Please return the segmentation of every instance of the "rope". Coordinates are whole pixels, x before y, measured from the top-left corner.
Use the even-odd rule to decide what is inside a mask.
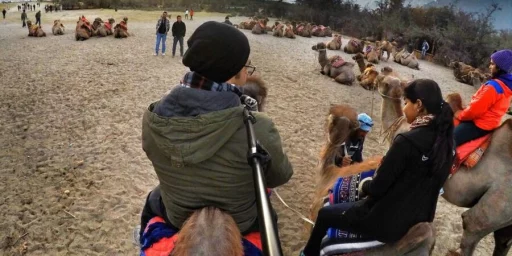
[[[381,140],[381,144],[383,143],[393,135],[398,129],[405,118],[405,116],[401,116],[396,119],[395,120],[390,127],[387,128],[381,135],[381,136],[384,135],[384,137],[382,141]]]
[[[272,191],[285,207],[286,207],[297,214],[301,219],[308,223],[312,225],[316,224],[308,218],[306,217],[297,210],[294,209],[287,204],[282,198],[277,191],[275,187]]]
[[[385,98],[387,98],[393,100],[401,100],[401,98],[399,97],[393,97],[386,95],[382,94],[381,92],[377,90],[380,95],[381,96]]]

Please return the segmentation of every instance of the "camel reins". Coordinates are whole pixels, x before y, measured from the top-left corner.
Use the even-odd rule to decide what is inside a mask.
[[[397,100],[398,101],[402,99],[399,97],[393,97],[386,95],[383,94],[377,89],[378,92],[382,97],[393,100]]]

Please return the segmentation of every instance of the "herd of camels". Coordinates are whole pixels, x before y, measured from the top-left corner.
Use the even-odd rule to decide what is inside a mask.
[[[129,36],[127,24],[128,18],[125,16],[121,22],[114,26],[115,21],[113,18],[109,18],[107,22],[104,22],[100,17],[96,18],[92,24],[83,16],[78,18],[78,19],[75,31],[75,38],[77,41],[82,40],[80,41],[86,40],[94,36],[101,37],[112,35],[116,38],[125,38]],[[28,36],[33,37],[45,37],[46,35],[41,26],[42,25],[35,25],[29,20],[27,23],[29,33]],[[52,30],[53,35],[63,35],[65,31],[65,27],[60,20],[55,20],[53,25]]]
[[[500,127],[493,132],[490,145],[480,162],[471,169],[463,166],[445,182],[443,198],[456,206],[470,208],[462,214],[463,233],[459,251],[449,251],[448,255],[472,256],[479,241],[488,234],[493,233],[495,244],[493,256],[506,256],[512,245],[512,146],[512,119],[507,119]],[[350,85],[357,79],[364,88],[378,91],[382,98],[380,117],[383,131],[387,133],[386,140],[389,146],[396,135],[409,130],[409,124],[405,121],[402,109],[402,101],[404,88],[409,81],[389,67],[384,67],[379,72],[373,64],[381,60],[385,51],[388,59],[393,56],[394,61],[411,68],[419,69],[418,61],[415,56],[404,49],[398,50],[394,42],[365,42],[352,38],[343,49],[346,53],[355,54],[352,59],[357,63],[361,74],[356,76],[353,70],[355,63],[345,61],[339,56],[327,57],[327,50],[342,50],[341,35],[333,34],[329,27],[307,24],[277,23],[272,27],[267,27],[268,19],[254,20],[243,22],[237,27],[244,29],[249,29],[256,34],[263,34],[271,30],[274,36],[293,38],[297,35],[304,36],[334,36],[331,41],[318,43],[311,48],[319,53],[318,60],[322,68],[321,72],[340,83]],[[379,161],[374,157],[361,163],[341,168],[334,165],[334,159],[339,151],[340,140],[347,138],[350,125],[357,123],[357,112],[346,105],[332,105],[327,114],[326,126],[326,142],[320,157],[319,176],[315,196],[309,216],[314,221],[324,199],[338,177],[355,175],[364,171],[377,168]],[[228,250],[218,255],[244,255],[240,244],[241,236],[232,218],[217,209],[205,208],[193,214],[182,228],[177,243],[184,252],[189,248],[197,247],[201,240],[197,237],[212,235],[200,231],[209,229],[208,225],[214,224],[218,227],[225,227],[215,234],[215,240],[230,245],[221,247]],[[364,251],[364,255],[430,255],[435,244],[435,226],[431,223],[419,223],[411,228],[400,241]],[[91,26],[84,17],[79,17],[76,28],[76,40],[84,40],[94,36],[106,36],[127,37],[126,18],[111,31],[115,20],[109,19],[106,23],[97,17]],[[449,65],[454,69],[454,75],[457,80],[477,87],[490,75],[461,62],[453,62]],[[260,105],[259,110],[263,112],[268,89],[259,77],[250,77],[245,87],[245,93],[256,99]],[[446,99],[454,111],[460,111],[463,106],[460,94],[449,94]],[[46,35],[40,26],[33,25],[28,21],[29,36],[41,37]],[[64,34],[64,27],[60,21],[56,20],[52,29],[54,35]],[[212,244],[211,252],[217,252],[220,247]]]

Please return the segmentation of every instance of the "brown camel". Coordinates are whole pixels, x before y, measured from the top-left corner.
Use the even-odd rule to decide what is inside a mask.
[[[284,24],[277,22],[276,23],[273,27],[272,35],[278,37],[283,37],[285,32],[285,24]]]
[[[127,25],[128,18],[126,17],[124,17],[122,21],[114,27],[114,37],[117,38],[125,38],[129,36],[130,35],[127,30],[128,30]]]
[[[322,151],[320,156],[319,177],[316,189],[313,203],[311,207],[310,216],[311,220],[315,221],[317,217],[318,212],[324,203],[324,199],[328,194],[335,182],[340,177],[348,177],[368,170],[377,168],[382,157],[375,157],[361,163],[357,163],[346,167],[338,167],[334,164],[335,158],[339,156],[340,146],[347,138],[352,130],[359,126],[357,119],[357,112],[353,109],[346,105],[331,105],[326,124],[326,128],[327,142]],[[399,241],[393,244],[388,244],[368,250],[359,252],[354,252],[358,255],[378,255],[385,256],[408,255],[429,255],[435,243],[435,232],[433,226],[429,223],[418,223],[410,229],[408,233]]]
[[[101,20],[103,19],[99,18],[96,18],[92,25],[93,31],[93,36],[103,37],[114,34],[113,33],[112,30],[112,26],[114,23],[115,22],[113,18],[110,18],[106,23]]]
[[[29,20],[26,21],[27,25],[29,34],[28,35],[28,36],[33,37],[46,37],[46,33],[43,31],[41,26],[39,25],[33,25],[31,21]]]
[[[267,17],[266,19],[260,19],[252,29],[252,33],[255,34],[266,34],[267,32],[267,22],[269,21]]]
[[[284,37],[285,37],[289,38],[294,39],[296,38],[293,27],[290,22],[285,24],[284,33]]]
[[[479,88],[484,81],[488,80],[484,73],[480,70],[473,67],[462,62],[451,62],[449,66],[449,67],[453,68],[453,72],[455,77],[457,81],[471,85],[472,85],[476,88]]]
[[[252,30],[255,25],[256,25],[257,22],[258,21],[253,19],[253,20],[241,22],[239,25],[239,28],[242,29],[248,30]]]
[[[80,40],[85,40],[89,39],[92,35],[92,27],[85,17],[83,16],[78,18],[76,29],[75,32],[75,38],[77,41]]]
[[[55,20],[53,25],[52,30],[53,35],[62,35],[64,34],[65,28],[63,24],[62,24],[60,20]]]
[[[180,232],[171,255],[176,256],[203,255],[223,255],[244,256],[244,249],[241,242],[242,237],[238,228],[233,218],[229,215],[216,208],[209,207],[195,211],[184,224]]]
[[[347,53],[351,54],[362,53],[364,45],[362,41],[356,39],[352,39],[345,45],[344,50],[344,52]]]
[[[395,52],[394,57],[394,61],[410,68],[419,70],[419,63],[417,59],[414,54],[410,53],[404,48],[399,52]]]
[[[331,37],[332,35],[332,30],[328,26],[326,27],[322,25],[318,25],[320,26],[313,26],[311,32],[313,36],[320,37]]]
[[[296,34],[303,37],[310,37],[312,36],[311,32],[312,28],[312,25],[309,23],[303,24],[305,23],[300,23],[302,24],[297,25],[295,33]]]
[[[380,50],[375,46],[369,45],[367,47],[366,45],[365,53],[364,55],[367,60],[372,63],[377,64],[378,64],[381,56]]]
[[[342,39],[341,35],[335,34],[332,40],[327,43],[326,42],[327,48],[327,49],[332,50],[340,50],[342,45]]]
[[[260,77],[256,76],[249,76],[248,75],[246,84],[242,87],[243,89],[243,93],[255,99],[258,103],[258,111],[260,112],[264,112],[266,104],[266,99],[268,91],[268,88],[267,88],[265,83]]]
[[[375,81],[379,73],[374,65],[370,63],[368,63],[365,70],[364,71],[361,75],[357,76],[357,80],[361,83],[358,83],[364,88],[368,90],[374,90],[376,89],[375,85]]]
[[[471,169],[462,167],[445,182],[443,197],[449,202],[460,207],[471,208],[462,214],[463,234],[459,252],[451,252],[451,255],[458,255],[469,256],[473,255],[476,246],[481,239],[494,231],[495,246],[493,256],[506,256],[512,245],[512,207],[508,204],[512,203],[512,168],[512,139],[512,119],[507,119],[502,125],[493,132],[490,145],[477,165]],[[460,96],[452,94],[447,97],[448,102],[455,112],[460,111],[462,106]],[[403,121],[397,121],[390,133],[392,138],[406,130],[407,124]],[[382,109],[400,120],[404,120],[403,116],[392,109]],[[383,97],[383,101],[389,101],[390,99]]]
[[[347,85],[352,85],[353,81],[355,80],[355,76],[353,71],[354,63],[349,62],[345,62],[340,56],[336,55],[328,58],[326,52],[326,47],[325,43],[318,43],[317,45],[312,47],[312,49],[318,51],[319,53],[318,61],[322,68],[321,73],[330,77],[333,78],[336,82]]]
[[[361,74],[365,71],[366,67],[363,54],[359,53],[358,53],[352,57],[353,61],[354,59],[358,65],[359,69],[361,73]]]
[[[393,52],[396,51],[396,44],[394,41],[393,43],[388,41],[382,41],[381,43],[380,41],[378,47],[380,51],[380,58],[382,59],[385,51],[387,54],[386,62],[387,61],[388,61]]]

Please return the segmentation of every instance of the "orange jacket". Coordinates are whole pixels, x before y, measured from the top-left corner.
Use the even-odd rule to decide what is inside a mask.
[[[512,74],[507,74],[499,77],[499,78],[487,81],[473,96],[468,107],[461,111],[457,117],[461,121],[473,121],[477,127],[489,131],[497,128],[501,124],[501,120],[508,110],[512,96]]]

